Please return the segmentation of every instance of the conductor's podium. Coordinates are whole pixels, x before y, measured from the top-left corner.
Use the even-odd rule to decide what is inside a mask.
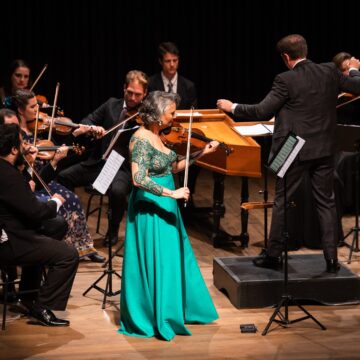
[[[225,175],[242,177],[241,202],[248,200],[248,184],[247,177],[261,177],[261,149],[258,143],[251,137],[247,136],[243,136],[234,130],[234,126],[239,125],[239,123],[234,122],[228,115],[217,109],[204,109],[200,110],[194,110],[192,128],[201,130],[205,137],[224,143],[232,151],[228,155],[225,146],[219,146],[215,153],[204,156],[196,162],[197,166],[213,171],[214,184],[212,213],[213,217],[213,224],[211,237],[215,248],[221,245],[226,241],[233,238],[220,230],[220,218],[224,216],[225,210],[223,203],[224,197],[224,185]],[[176,112],[176,120],[184,129],[189,127],[190,110],[180,110]],[[186,144],[180,144],[176,148],[178,154],[184,155],[186,152]]]

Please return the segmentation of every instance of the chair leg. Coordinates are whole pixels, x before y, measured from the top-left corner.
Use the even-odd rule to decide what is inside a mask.
[[[8,275],[6,274],[4,274],[5,279],[3,285],[3,311],[2,326],[2,330],[5,330],[7,305],[8,287]]]
[[[99,202],[98,216],[97,221],[96,233],[99,233],[100,223],[102,211],[103,201],[103,197],[101,194]]]
[[[87,220],[90,214],[90,208],[92,199],[94,195],[90,195],[89,199],[88,200],[86,212],[86,220]]]

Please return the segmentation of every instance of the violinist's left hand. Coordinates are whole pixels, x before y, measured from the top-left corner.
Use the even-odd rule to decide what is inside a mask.
[[[23,148],[26,154],[26,157],[27,159],[31,164],[34,163],[38,154],[38,149],[37,147],[32,145],[28,143],[23,143]]]
[[[67,156],[68,152],[68,148],[64,143],[62,146],[58,148],[55,152],[55,154],[52,160],[52,164],[54,167],[54,165],[56,166],[59,161]]]
[[[207,143],[204,149],[203,150],[202,155],[204,155],[215,152],[217,149],[219,145],[219,142],[217,141],[212,141],[208,143]]]

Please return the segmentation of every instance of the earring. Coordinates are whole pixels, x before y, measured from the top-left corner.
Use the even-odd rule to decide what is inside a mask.
[[[159,122],[159,126],[162,126],[163,122],[160,120]]]

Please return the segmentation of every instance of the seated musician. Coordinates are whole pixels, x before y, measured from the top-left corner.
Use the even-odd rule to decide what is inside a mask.
[[[124,86],[124,97],[120,99],[112,98],[109,99],[92,113],[86,116],[81,122],[82,124],[91,125],[90,127],[83,126],[73,132],[73,135],[77,136],[91,131],[96,132],[100,140],[96,142],[95,147],[88,160],[72,166],[60,172],[58,176],[58,181],[72,191],[77,187],[92,184],[99,174],[105,162],[103,156],[108,148],[112,138],[117,130],[105,136],[105,131],[128,118],[128,112],[136,112],[138,107],[147,94],[148,78],[146,74],[138,70],[134,70],[127,73]],[[107,194],[109,198],[108,229],[107,236],[104,242],[105,247],[109,242],[113,245],[118,242],[118,237],[119,227],[127,205],[127,197],[131,188],[131,175],[128,150],[129,140],[134,130],[122,132],[117,141],[116,146],[116,151],[126,159],[115,176],[109,189]],[[124,125],[124,129],[130,129],[137,126],[136,120],[130,120]]]
[[[76,194],[53,180],[57,173],[56,168],[57,164],[67,153],[61,146],[57,151],[54,158],[47,164],[43,162],[38,162],[39,171],[53,193],[57,192],[62,194],[66,200],[64,205],[59,212],[66,220],[68,224],[68,231],[64,239],[67,244],[75,246],[79,253],[81,259],[89,259],[94,262],[104,262],[105,258],[99,255],[94,247],[94,244],[86,222],[86,218],[79,198]],[[31,143],[33,143],[33,135],[28,127],[27,122],[35,118],[38,106],[36,97],[34,93],[28,90],[17,90],[16,95],[12,97],[12,103],[13,109],[17,112],[17,116],[20,121],[20,127],[22,131],[23,137]],[[47,201],[49,196],[43,188],[36,188],[36,195],[42,200]]]
[[[69,321],[57,318],[51,310],[65,310],[78,264],[78,256],[76,250],[62,242],[41,234],[37,229],[44,220],[54,218],[58,210],[66,200],[60,195],[55,193],[50,200],[46,202],[39,201],[24,180],[22,175],[16,167],[17,163],[21,162],[22,148],[19,127],[15,124],[2,124],[0,128],[0,222],[1,226],[0,251],[0,262],[2,266],[24,266],[22,273],[23,284],[24,290],[40,289],[35,299],[26,304],[29,310],[29,316],[44,325],[51,326],[69,326]],[[48,267],[47,279],[44,284],[40,285],[41,277],[33,274],[41,274],[40,269],[44,266]]]

